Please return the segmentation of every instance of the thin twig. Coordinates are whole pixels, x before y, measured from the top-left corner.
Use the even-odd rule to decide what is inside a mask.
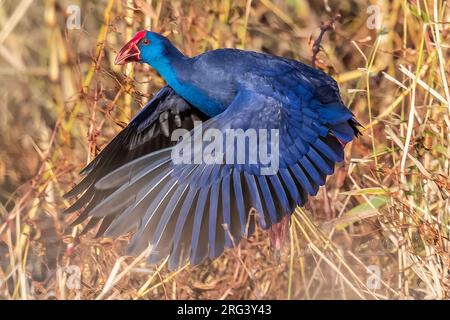
[[[327,31],[331,31],[335,29],[334,22],[342,17],[341,16],[340,14],[336,14],[334,17],[329,19],[321,24],[320,30],[320,34],[314,42],[312,48],[312,53],[313,51],[312,58],[312,65],[315,69],[316,65],[316,59],[317,55],[320,51],[321,47],[321,43],[324,35]]]

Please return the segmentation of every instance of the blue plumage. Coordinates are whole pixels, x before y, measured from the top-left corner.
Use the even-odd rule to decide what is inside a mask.
[[[194,265],[207,257],[214,258],[220,255],[224,249],[238,243],[242,237],[252,235],[256,222],[264,229],[269,228],[294,211],[296,206],[305,204],[309,195],[314,196],[325,182],[327,176],[333,173],[335,163],[343,160],[343,147],[358,134],[356,119],[342,102],[335,81],[323,72],[296,61],[261,53],[231,49],[209,51],[191,58],[185,56],[164,37],[156,33],[141,31],[119,52],[116,63],[120,64],[135,61],[147,63],[154,67],[168,83],[132,120],[129,125],[82,171],[87,176],[68,195],[83,195],[66,211],[71,212],[85,207],[76,223],[90,217],[89,227],[99,223],[101,232],[115,236],[133,229],[137,229],[129,248],[129,253],[138,254],[149,244],[154,247],[148,261],[154,264],[170,254],[169,268],[177,268],[188,260]],[[276,130],[279,141],[279,170],[263,176],[264,163],[172,163],[171,158],[173,148],[187,145],[187,141],[178,142],[170,140],[170,134],[177,128],[188,129],[190,138],[213,129],[225,136],[228,130]],[[257,143],[257,150],[276,148],[268,139]],[[192,151],[192,159],[208,146],[208,142],[200,141],[202,148]],[[252,152],[251,146],[247,145],[245,150],[249,157]],[[194,127],[195,121],[204,121],[201,127]],[[252,208],[256,210],[256,217],[249,214]],[[225,148],[225,157],[233,150]]]

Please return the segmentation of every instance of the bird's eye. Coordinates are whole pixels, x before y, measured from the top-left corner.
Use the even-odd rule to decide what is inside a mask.
[[[147,45],[151,42],[146,38],[144,38],[142,42],[144,45]]]

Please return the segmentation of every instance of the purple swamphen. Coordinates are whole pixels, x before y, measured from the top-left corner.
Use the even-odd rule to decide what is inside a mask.
[[[233,49],[212,50],[194,57],[187,57],[161,35],[150,31],[140,31],[117,53],[116,64],[135,62],[147,63],[157,70],[167,83],[155,96],[82,172],[85,178],[68,193],[69,197],[80,196],[67,212],[81,211],[74,224],[90,219],[84,231],[98,225],[98,235],[116,237],[129,231],[135,231],[128,250],[131,255],[139,254],[150,244],[152,248],[148,261],[155,264],[169,255],[169,268],[175,269],[188,261],[195,265],[207,257],[214,258],[252,233],[257,222],[264,230],[274,226],[300,206],[305,204],[309,195],[314,196],[334,169],[335,163],[343,161],[345,144],[358,135],[358,124],[353,115],[342,102],[336,82],[323,72],[296,61],[267,54]],[[224,134],[229,129],[274,130],[278,143],[278,170],[270,174],[261,174],[262,163],[175,163],[172,159],[172,152],[185,138],[173,141],[171,134],[177,129],[196,130],[195,121],[203,121],[202,130],[213,129]]]

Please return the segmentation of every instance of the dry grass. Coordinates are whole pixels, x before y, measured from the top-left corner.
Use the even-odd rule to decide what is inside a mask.
[[[450,296],[449,249],[450,219],[449,205],[450,111],[450,4],[441,0],[378,0],[383,15],[381,31],[367,29],[367,7],[377,1],[232,0],[190,1],[139,0],[134,1],[104,0],[95,5],[90,1],[64,1],[46,0],[44,5],[21,1],[0,1],[0,198],[0,299],[177,299],[181,298],[196,299],[319,299],[446,299]],[[68,222],[74,218],[60,214],[68,204],[61,196],[80,178],[77,173],[164,83],[153,70],[145,66],[116,67],[112,62],[116,51],[137,29],[146,28],[167,33],[184,52],[191,55],[221,47],[236,47],[268,52],[311,62],[311,36],[317,36],[320,23],[339,11],[343,15],[335,31],[325,36],[318,63],[338,80],[344,100],[365,126],[364,136],[347,147],[345,161],[315,199],[294,214],[287,241],[280,252],[272,251],[267,234],[260,232],[234,250],[228,250],[219,259],[170,274],[165,265],[147,266],[143,258],[120,257],[128,239],[93,239],[91,234],[79,237],[80,227],[68,228]],[[71,4],[81,5],[82,30],[66,30],[66,7]],[[379,267],[381,278],[380,288],[372,288],[369,270]],[[81,276],[80,287],[74,280],[78,269]]]

